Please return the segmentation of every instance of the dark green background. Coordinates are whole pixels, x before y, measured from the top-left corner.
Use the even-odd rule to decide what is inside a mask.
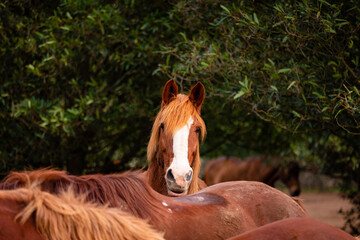
[[[74,174],[98,172],[107,173],[145,166],[146,146],[149,139],[152,123],[161,102],[161,90],[167,79],[174,78],[182,91],[186,92],[199,80],[206,86],[206,98],[202,112],[209,133],[201,149],[201,156],[205,159],[220,155],[246,156],[252,154],[280,154],[294,158],[305,168],[340,178],[344,181],[340,189],[358,204],[360,148],[360,120],[359,95],[360,85],[359,55],[360,4],[358,0],[340,1],[209,1],[128,1],[66,0],[60,1],[13,0],[0,2],[0,162],[0,171],[3,177],[11,170],[33,169],[50,166],[65,169]],[[359,227],[350,221],[356,233]]]

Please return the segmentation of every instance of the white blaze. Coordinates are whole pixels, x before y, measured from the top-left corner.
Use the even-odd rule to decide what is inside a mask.
[[[185,176],[191,169],[188,159],[188,142],[189,134],[192,123],[193,125],[193,120],[191,116],[185,126],[180,129],[174,134],[173,143],[173,149],[174,157],[172,162],[169,168],[172,169],[173,173],[177,175],[178,176]]]

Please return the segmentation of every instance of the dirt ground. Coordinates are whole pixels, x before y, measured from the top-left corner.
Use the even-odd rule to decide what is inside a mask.
[[[349,201],[342,198],[339,194],[332,192],[304,192],[299,196],[303,201],[304,205],[307,210],[310,217],[333,226],[341,228],[344,224],[344,220],[342,215],[339,212],[340,209],[346,210],[351,208],[351,205]]]

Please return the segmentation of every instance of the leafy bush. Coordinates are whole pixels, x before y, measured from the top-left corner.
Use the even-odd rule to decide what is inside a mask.
[[[162,57],[155,53],[156,45],[167,33],[167,27],[160,23],[164,13],[153,11],[157,6],[147,6],[139,1],[135,6],[130,2],[115,6],[94,1],[74,1],[68,0],[51,4],[28,1],[9,1],[1,5],[1,62],[4,67],[0,69],[3,83],[0,87],[1,95],[1,146],[0,155],[3,162],[2,170],[4,174],[11,169],[17,169],[29,166],[36,168],[50,165],[67,169],[74,173],[81,173],[85,168],[89,171],[114,171],[124,169],[129,161],[137,157],[144,164],[145,149],[151,126],[150,119],[159,103],[160,90],[162,83],[152,73]],[[116,168],[113,163],[121,160]]]
[[[98,172],[112,172],[145,165],[146,147],[153,119],[159,107],[162,85],[170,78],[175,78],[182,91],[186,91],[198,80],[205,84],[207,97],[202,111],[208,130],[208,136],[201,150],[201,155],[208,158],[222,154],[242,156],[259,153],[291,155],[306,167],[343,179],[342,190],[358,204],[359,189],[360,129],[359,35],[360,1],[352,0],[343,2],[319,0],[309,1],[223,1],[211,0],[199,1],[183,0],[165,3],[161,1],[142,1],[60,0],[54,1],[16,0],[0,3],[0,56],[2,83],[0,87],[0,148],[1,172],[3,176],[11,170],[49,166],[63,168],[73,173]],[[360,229],[355,220],[348,220],[353,230]],[[349,219],[357,219],[359,211],[353,211]]]

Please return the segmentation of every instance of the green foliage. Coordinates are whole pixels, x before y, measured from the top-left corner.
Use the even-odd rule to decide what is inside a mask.
[[[153,10],[159,6],[147,6],[140,2],[135,5],[131,2],[117,5],[102,4],[98,1],[79,1],[69,0],[50,5],[28,1],[8,1],[1,5],[1,22],[0,33],[2,37],[0,53],[2,83],[0,87],[1,96],[0,101],[1,107],[0,119],[1,144],[0,157],[4,163],[1,170],[5,173],[11,169],[46,166],[67,167],[69,171],[80,173],[85,169],[89,171],[112,171],[127,168],[127,163],[137,157],[143,166],[145,159],[145,149],[151,127],[150,119],[159,103],[160,89],[164,80],[160,82],[152,73],[160,59],[154,52],[156,45],[167,33],[167,27],[161,21],[164,14]],[[122,162],[115,168],[112,162],[118,162]],[[146,15],[139,15],[138,12],[146,12]]]
[[[358,53],[359,40],[357,23],[360,9],[354,6],[356,1],[338,4],[331,4],[324,1],[302,2],[282,1],[275,3],[249,3],[241,2],[237,4],[224,1],[209,23],[209,27],[179,43],[170,49],[164,47],[164,54],[170,53],[178,60],[172,65],[162,66],[162,70],[185,79],[204,79],[214,85],[221,86],[222,94],[228,98],[230,91],[234,98],[248,105],[257,116],[266,121],[271,121],[286,130],[297,133],[308,131],[329,129],[345,131],[351,134],[360,134],[358,120],[360,115],[358,90],[359,86]],[[200,6],[196,14],[208,14]],[[189,14],[188,18],[193,17],[189,7],[188,11],[180,10]]]
[[[360,112],[358,90],[360,86],[358,60],[360,42],[358,25],[360,8],[357,1],[349,1],[345,3],[329,3],[325,1],[279,1],[272,3],[239,1],[235,3],[226,1],[213,5],[206,5],[189,1],[182,1],[184,7],[175,9],[176,13],[182,16],[182,25],[186,25],[189,19],[208,19],[207,28],[199,25],[198,32],[193,32],[191,26],[180,32],[185,38],[170,47],[164,45],[161,53],[172,59],[159,67],[159,71],[174,76],[182,82],[188,82],[200,80],[206,83],[209,90],[209,98],[221,98],[223,103],[232,105],[236,110],[231,114],[225,113],[227,117],[231,115],[232,119],[241,119],[245,122],[250,122],[254,118],[249,118],[248,114],[253,115],[297,136],[283,134],[285,141],[291,142],[304,141],[309,143],[305,136],[311,134],[327,142],[330,137],[338,138],[338,144],[347,146],[347,157],[354,160],[348,161],[350,172],[359,168],[350,162],[357,162],[359,158]],[[326,152],[313,149],[319,158],[325,158]],[[303,158],[308,157],[293,149],[294,154],[298,153],[298,157]],[[274,151],[285,152],[288,145]],[[229,129],[235,129],[237,124],[229,124]],[[267,128],[267,124],[263,124],[262,128]]]
[[[201,113],[207,125],[208,136],[201,150],[201,155],[208,158],[222,154],[241,156],[253,154],[281,154],[294,157],[306,167],[342,178],[344,182],[343,191],[354,197],[359,192],[360,126],[360,98],[359,37],[360,3],[356,0],[342,2],[321,0],[307,1],[222,1],[212,0],[200,1],[184,0],[168,3],[161,1],[133,1],[70,0],[44,1],[17,0],[0,3],[0,65],[1,82],[0,89],[0,167],[3,175],[14,169],[33,168],[52,166],[66,169],[73,173],[121,171],[131,166],[140,167],[145,165],[146,147],[153,119],[159,107],[162,87],[166,80],[173,77],[184,92],[197,81],[205,83],[207,96]]]
[[[217,112],[206,120],[216,127],[217,131],[209,130],[209,136],[224,136],[225,146],[218,143],[218,153],[233,153],[233,149],[243,149],[237,155],[255,153],[277,153],[294,156],[307,167],[337,177],[344,179],[344,191],[358,194],[360,185],[359,170],[360,148],[360,102],[359,89],[360,85],[359,50],[360,42],[359,35],[360,5],[358,1],[336,2],[320,1],[274,1],[270,2],[258,1],[222,1],[217,4],[207,5],[192,1],[182,1],[174,11],[182,17],[182,25],[201,19],[206,21],[207,27],[197,23],[198,31],[194,33],[191,26],[181,31],[184,38],[170,47],[164,45],[161,53],[172,59],[159,67],[159,71],[176,77],[180,82],[202,81],[206,83],[210,105],[204,109]],[[351,182],[356,182],[356,190],[351,187]],[[218,124],[226,125],[223,130]]]

